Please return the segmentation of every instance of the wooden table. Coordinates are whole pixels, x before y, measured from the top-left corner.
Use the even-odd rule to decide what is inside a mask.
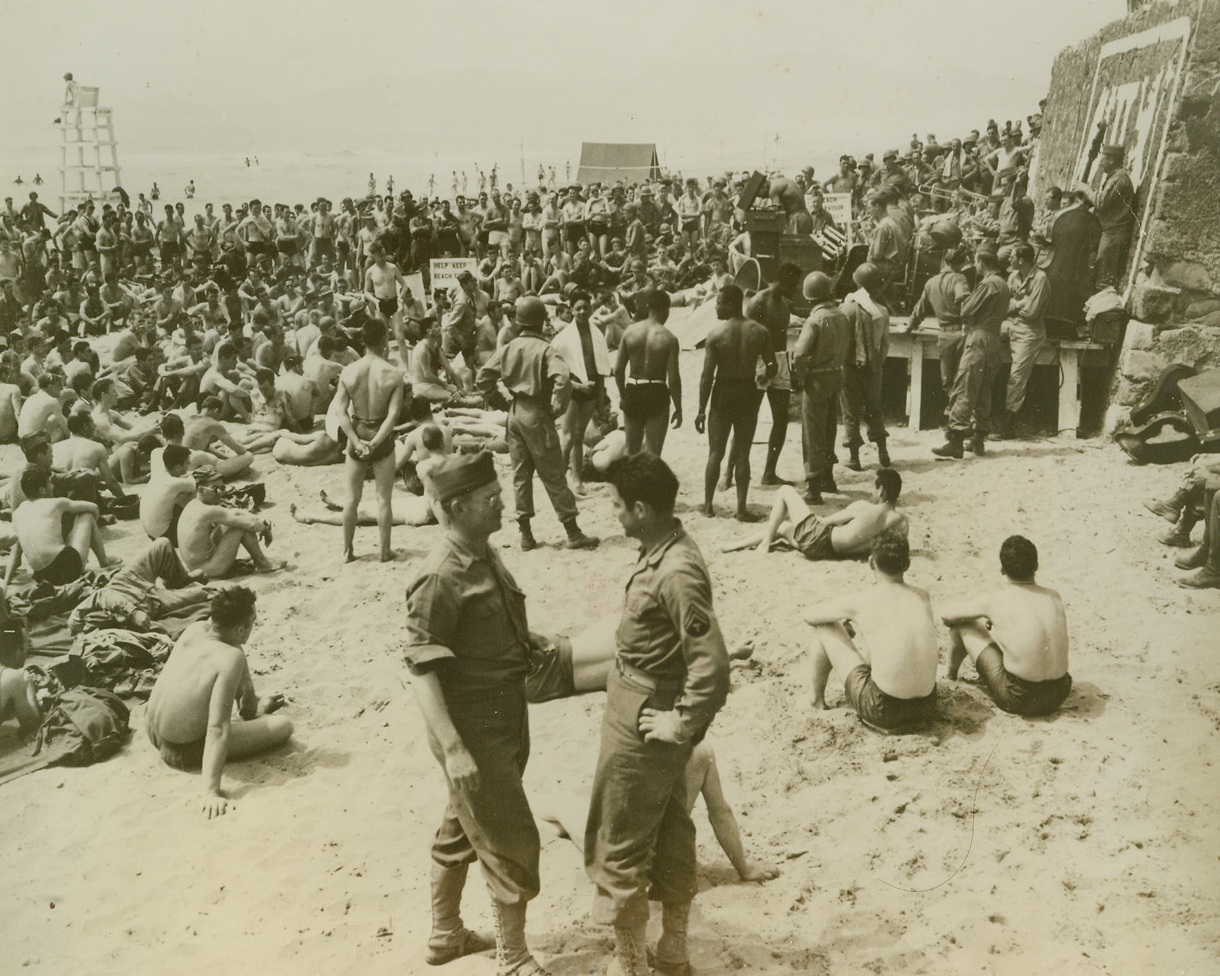
[[[1082,366],[1108,366],[1112,346],[1079,340],[1056,341],[1050,339],[1039,352],[1035,365],[1059,365],[1062,371],[1062,381],[1059,390],[1057,430],[1062,435],[1074,438],[1079,436],[1082,395],[1080,370]],[[918,328],[913,332],[905,331],[908,320],[896,316],[891,322],[888,356],[907,360],[908,391],[907,400],[908,426],[916,430],[921,429],[923,398],[923,364],[926,359],[939,360],[937,345],[938,333],[935,329]]]

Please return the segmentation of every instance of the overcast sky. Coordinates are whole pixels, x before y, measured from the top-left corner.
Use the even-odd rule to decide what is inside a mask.
[[[336,4],[302,0],[208,0],[204,2],[57,0],[51,3],[0,2],[0,34],[4,39],[0,128],[11,147],[48,143],[64,70],[102,89],[104,103],[114,107],[125,151],[240,151],[254,141],[268,152],[299,147],[313,151],[429,145],[510,157],[523,139],[530,155],[576,153],[582,140],[655,142],[676,163],[755,165],[764,147],[789,159],[848,148],[866,152],[930,130],[947,139],[995,118],[1025,117],[1045,94],[1054,55],[1125,14],[1125,0],[906,0],[707,2],[660,0],[618,2],[458,0],[426,5],[380,0]]]

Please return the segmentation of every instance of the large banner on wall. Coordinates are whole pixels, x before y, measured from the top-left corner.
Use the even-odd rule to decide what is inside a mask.
[[[1074,178],[1089,183],[1096,191],[1102,183],[1097,159],[1102,145],[1123,145],[1127,168],[1139,196],[1139,228],[1128,259],[1132,269],[1137,268],[1151,213],[1153,183],[1164,155],[1169,126],[1179,91],[1191,30],[1190,18],[1182,17],[1105,44],[1099,53],[1085,126],[1075,165]]]

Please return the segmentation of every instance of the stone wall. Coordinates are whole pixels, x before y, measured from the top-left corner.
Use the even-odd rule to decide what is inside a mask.
[[[1126,79],[1143,79],[1131,109],[1112,122],[1111,133],[1125,133],[1128,150],[1142,153],[1144,172],[1137,180],[1142,239],[1133,243],[1125,296],[1132,321],[1128,326],[1106,423],[1107,431],[1123,421],[1167,364],[1181,361],[1199,369],[1220,365],[1220,0],[1149,3],[1129,0],[1130,16],[1058,56],[1053,71],[1036,171],[1037,190],[1054,184],[1066,187],[1080,177],[1097,118],[1099,90],[1112,97]],[[1173,36],[1173,26],[1185,16],[1191,21],[1185,61],[1179,75],[1175,61],[1182,42]],[[1139,118],[1139,100],[1159,97],[1166,109],[1160,118]],[[1154,131],[1135,133],[1140,126]]]

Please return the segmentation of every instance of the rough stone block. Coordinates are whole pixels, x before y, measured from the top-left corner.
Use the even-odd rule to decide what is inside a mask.
[[[1156,323],[1166,321],[1172,313],[1174,302],[1180,293],[1180,288],[1159,285],[1149,280],[1143,280],[1136,283],[1131,302],[1133,316],[1139,320]]]
[[[1199,320],[1220,310],[1220,298],[1198,300],[1189,304],[1185,310],[1184,317],[1185,321],[1192,322]]]
[[[1153,346],[1156,334],[1156,328],[1151,324],[1133,320],[1128,322],[1125,342],[1128,349],[1139,350],[1150,350]]]
[[[1123,377],[1135,383],[1146,383],[1155,380],[1168,365],[1167,360],[1157,352],[1152,350],[1142,350],[1129,348],[1124,351],[1121,367]]]
[[[1160,270],[1161,279],[1168,285],[1192,291],[1209,292],[1213,290],[1213,282],[1205,267],[1196,261],[1180,260],[1167,265]]]

